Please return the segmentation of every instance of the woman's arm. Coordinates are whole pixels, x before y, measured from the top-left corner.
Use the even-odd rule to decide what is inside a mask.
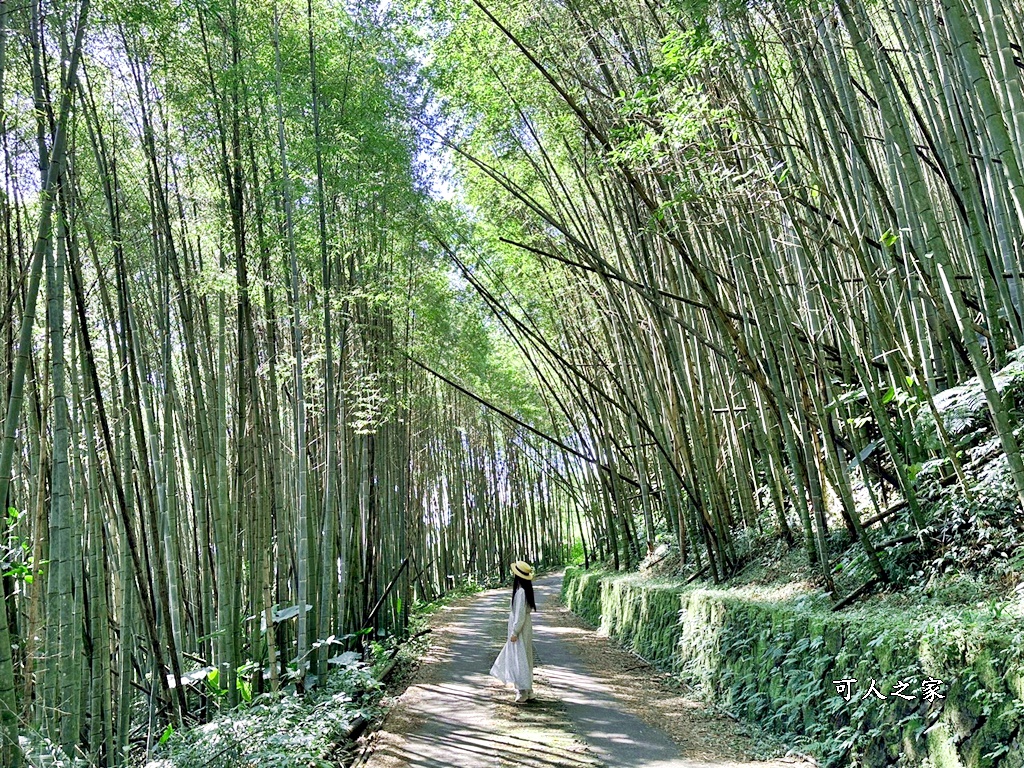
[[[513,603],[513,629],[510,638],[511,642],[517,642],[520,634],[525,624],[526,616],[526,603],[524,591],[520,589],[516,594]]]

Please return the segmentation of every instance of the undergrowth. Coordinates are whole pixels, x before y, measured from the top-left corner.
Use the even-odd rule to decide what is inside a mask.
[[[157,761],[148,764],[148,768],[244,768],[259,766],[267,768],[331,768],[338,764],[330,759],[340,739],[359,716],[371,720],[378,712],[383,689],[368,668],[351,666],[331,673],[322,687],[304,697],[284,693],[258,695],[250,703],[219,716],[209,723],[187,730],[166,734],[156,753]]]
[[[335,754],[343,745],[342,741],[358,717],[373,722],[385,709],[385,687],[376,677],[397,652],[400,667],[411,667],[428,642],[424,637],[408,642],[396,636],[369,641],[370,663],[353,662],[328,674],[325,685],[314,689],[304,697],[284,693],[259,695],[234,710],[219,715],[209,723],[178,731],[168,728],[145,768],[333,768],[339,764]],[[416,636],[426,630],[430,616],[451,603],[495,585],[469,579],[460,582],[438,599],[428,602],[416,602],[411,606],[408,636]]]

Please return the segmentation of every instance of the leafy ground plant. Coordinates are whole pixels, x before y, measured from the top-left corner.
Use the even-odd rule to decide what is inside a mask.
[[[383,688],[368,669],[352,666],[332,673],[323,688],[303,698],[292,695],[266,695],[255,698],[251,704],[228,713],[203,726],[171,734],[158,750],[158,760],[148,763],[146,768],[250,768],[255,765],[270,768],[325,768],[337,764],[330,759],[357,718],[371,719],[377,715]]]

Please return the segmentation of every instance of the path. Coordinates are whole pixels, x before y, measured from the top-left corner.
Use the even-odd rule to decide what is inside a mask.
[[[658,685],[658,674],[587,629],[559,604],[560,575],[537,580],[535,587],[539,612],[534,615],[536,700],[520,706],[512,703],[513,692],[488,676],[488,671],[505,638],[509,590],[495,590],[476,596],[453,610],[437,631],[438,643],[374,739],[372,754],[364,765],[368,768],[509,768],[516,766],[547,768],[774,768],[794,766],[793,759],[753,762],[743,759],[753,743],[735,723],[707,712],[696,703]]]

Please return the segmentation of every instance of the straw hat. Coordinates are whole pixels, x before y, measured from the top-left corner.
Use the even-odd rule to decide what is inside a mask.
[[[524,561],[518,561],[512,564],[511,569],[513,574],[527,581],[532,581],[534,568]]]

